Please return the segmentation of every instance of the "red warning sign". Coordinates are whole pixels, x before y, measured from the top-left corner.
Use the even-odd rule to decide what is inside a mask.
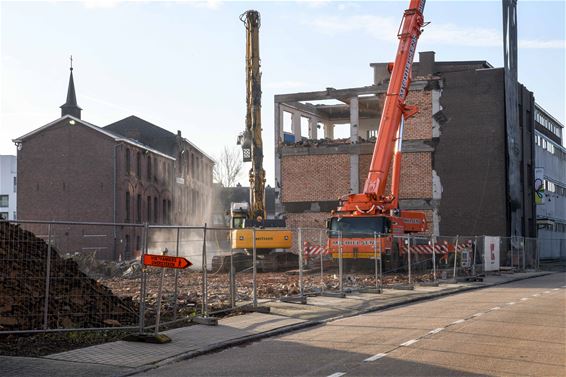
[[[192,266],[191,262],[185,258],[181,257],[174,257],[170,256],[149,254],[145,254],[143,257],[143,264],[146,265],[165,268],[170,268],[183,269]]]

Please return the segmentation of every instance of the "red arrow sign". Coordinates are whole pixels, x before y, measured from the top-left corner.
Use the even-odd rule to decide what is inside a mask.
[[[160,255],[149,254],[145,254],[143,257],[143,264],[146,265],[165,268],[169,268],[184,269],[193,265],[191,262],[185,258],[181,257],[176,257]]]

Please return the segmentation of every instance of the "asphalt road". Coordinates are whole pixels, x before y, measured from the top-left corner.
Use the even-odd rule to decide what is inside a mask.
[[[559,273],[538,278],[525,280],[486,289],[478,290],[380,312],[361,315],[331,322],[327,324],[180,362],[145,372],[143,376],[407,376],[474,376],[478,375],[517,376],[566,376],[566,273]]]

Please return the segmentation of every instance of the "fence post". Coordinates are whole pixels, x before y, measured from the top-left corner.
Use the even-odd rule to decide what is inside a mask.
[[[236,300],[236,287],[235,274],[236,276],[233,256],[234,258],[234,251],[232,247],[230,247],[230,274],[229,278],[230,282],[230,295],[231,309],[235,308],[236,304],[235,302]],[[231,236],[231,231],[230,233],[230,238]]]
[[[473,249],[473,254],[472,271],[472,275],[475,276],[476,274],[476,256],[478,245],[478,241],[477,243],[478,237],[479,236],[475,236],[475,241]],[[485,240],[485,236],[482,237],[484,237],[483,239]]]
[[[409,234],[408,239],[408,248],[407,246],[408,254],[408,282],[410,286],[412,283],[412,278],[411,274],[412,270],[411,261],[411,237]]]
[[[158,287],[157,308],[154,335],[157,336],[159,332],[159,331],[161,312],[162,297],[163,283],[166,268],[161,268],[160,279]],[[166,255],[168,254],[167,249],[166,247],[162,254]]]
[[[380,280],[378,290],[379,288],[380,292],[383,292],[383,266],[382,268],[383,263],[382,259],[383,253],[382,244],[382,240],[380,237],[379,248],[379,274]]]
[[[457,235],[456,238],[454,253],[454,258],[453,273],[453,277],[454,281],[456,281],[457,271],[457,259],[458,249],[459,235]]]
[[[431,238],[432,248],[432,254],[433,272],[433,282],[437,283],[435,282],[437,281],[436,274],[436,264],[435,253],[436,241],[435,236],[433,233]]]
[[[204,224],[203,233],[202,258],[203,286],[202,312],[203,317],[207,317],[208,302],[207,301],[208,290],[207,277],[207,252],[206,248],[207,228],[207,223]]]
[[[175,272],[174,291],[174,305],[173,320],[177,320],[178,300],[178,280],[179,270],[175,268],[174,274]],[[180,256],[179,255],[180,237],[180,230],[178,226],[177,228],[176,243],[176,257]]]
[[[339,286],[340,294],[343,294],[343,244],[342,231],[340,231],[339,236]]]
[[[375,231],[374,233],[374,242],[373,246],[374,250],[374,260],[375,266],[374,264],[375,270],[375,285],[376,289],[379,289],[378,280],[378,271],[377,252],[377,235]]]
[[[253,247],[252,261],[253,267],[253,279],[252,283],[253,287],[253,308],[257,310],[257,286],[256,277],[257,273],[256,246],[256,230],[253,226],[252,231],[253,241],[252,239]]]
[[[146,275],[145,266],[143,262],[143,255],[147,254],[148,250],[149,229],[149,225],[147,222],[144,224],[143,241],[143,250],[141,258],[141,267],[140,290],[140,298],[139,329],[139,333],[143,333],[145,325],[145,310],[146,288]]]
[[[299,255],[299,280],[300,296],[303,297],[304,295],[304,291],[303,270],[303,255],[304,249],[302,243],[302,229],[298,227],[298,243],[299,251],[298,249]]]
[[[52,241],[52,224],[48,224],[48,243],[46,263],[45,293],[44,314],[44,325],[43,323],[44,330],[48,330],[48,313],[49,307],[50,273],[51,263]]]
[[[521,237],[522,239],[522,246],[523,254],[522,258],[523,266],[523,272],[525,272],[526,268],[526,246],[525,237]]]
[[[325,248],[320,252],[319,257],[320,255],[320,273],[321,289],[321,293],[324,289],[324,285],[323,268],[323,257]],[[322,230],[320,230],[319,233],[319,244],[321,248],[322,246]]]

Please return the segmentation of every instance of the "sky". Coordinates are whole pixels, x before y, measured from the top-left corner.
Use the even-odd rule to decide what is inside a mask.
[[[74,77],[78,103],[83,110],[82,119],[102,127],[133,114],[172,132],[181,130],[183,135],[212,157],[217,157],[225,146],[234,147],[237,135],[244,129],[245,111],[245,29],[238,16],[249,8],[261,12],[260,51],[262,62],[262,116],[267,183],[273,185],[273,96],[277,94],[372,85],[373,75],[368,63],[393,61],[397,45],[397,28],[409,1],[336,2],[331,1],[231,2],[208,1],[200,2],[142,2],[90,1],[0,2],[0,154],[17,154],[12,140],[60,117],[59,106],[65,103],[69,72],[69,56],[73,55]],[[534,93],[537,102],[565,125],[565,1],[527,1],[519,0],[518,5],[518,80]],[[428,0],[424,11],[425,20],[430,22],[418,42],[417,51],[436,51],[436,61],[486,60],[496,67],[503,66],[501,1],[440,1]],[[242,184],[246,184],[248,163],[241,177]]]

